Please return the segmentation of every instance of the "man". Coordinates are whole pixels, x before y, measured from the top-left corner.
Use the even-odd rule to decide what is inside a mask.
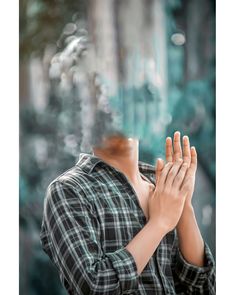
[[[134,138],[128,138],[120,136],[111,136],[104,138],[101,145],[93,147],[93,154],[82,153],[76,165],[58,177],[49,185],[44,205],[44,213],[41,234],[41,238],[43,249],[49,256],[59,271],[61,280],[69,294],[207,294],[215,294],[215,264],[210,250],[202,237],[195,218],[194,211],[191,201],[194,190],[195,176],[197,165],[197,154],[195,148],[191,147],[187,136],[183,136],[183,149],[182,151],[180,132],[175,132],[173,147],[171,137],[166,138],[166,165],[161,159],[157,163],[157,167],[138,161],[138,140]]]

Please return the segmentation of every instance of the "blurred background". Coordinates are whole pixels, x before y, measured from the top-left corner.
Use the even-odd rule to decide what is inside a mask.
[[[41,248],[39,234],[42,220],[43,204],[46,188],[53,179],[76,163],[80,152],[89,152],[92,143],[96,143],[104,133],[116,130],[130,136],[140,137],[140,159],[154,165],[156,157],[165,158],[165,136],[173,136],[174,131],[179,130],[182,135],[187,134],[198,153],[198,168],[193,203],[202,234],[215,256],[215,1],[207,0],[82,0],[67,1],[41,0],[20,0],[20,90],[20,191],[19,206],[20,238],[19,242],[20,258],[20,295],[66,295],[61,285],[57,271]]]

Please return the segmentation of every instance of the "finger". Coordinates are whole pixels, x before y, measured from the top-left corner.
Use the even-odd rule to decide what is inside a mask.
[[[191,157],[190,146],[189,137],[185,135],[184,137],[183,135],[183,157],[184,163],[185,161],[188,165],[189,168],[191,161]]]
[[[159,178],[160,178],[161,171],[162,171],[164,167],[164,163],[163,159],[159,158],[157,159],[156,168],[156,183],[157,183]]]
[[[183,196],[184,196],[189,193],[189,191],[193,190],[192,189],[192,185],[190,180],[189,180],[185,177],[182,185],[180,189],[180,195]]]
[[[174,161],[180,158],[182,158],[182,150],[180,140],[180,132],[178,131],[177,130],[174,134]]]
[[[195,175],[197,167],[197,156],[196,149],[193,147],[191,147],[191,161],[190,166],[187,170],[186,174],[180,189],[182,191],[185,186],[188,185],[189,181],[190,183],[191,181]]]
[[[183,162],[183,160],[181,159],[177,159],[174,163],[168,174],[166,179],[165,186],[167,188],[171,188],[173,182]]]
[[[158,180],[156,188],[157,187],[160,188],[158,189],[162,191],[163,190],[166,179],[167,176],[170,169],[172,168],[173,164],[172,162],[168,162],[164,167],[162,171],[161,172],[160,176]]]
[[[172,185],[173,189],[180,190],[180,188],[185,177],[188,166],[188,163],[184,162],[183,163],[179,171],[174,180]]]
[[[172,143],[172,139],[171,137],[167,137],[166,140],[166,162],[173,162],[173,152]]]
[[[190,170],[194,173],[196,172],[197,166],[197,154],[196,149],[193,145],[191,148],[191,157]]]

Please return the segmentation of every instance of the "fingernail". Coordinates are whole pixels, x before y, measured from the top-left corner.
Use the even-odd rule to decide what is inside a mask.
[[[161,158],[158,158],[157,161],[157,165],[160,165],[161,161]]]
[[[180,136],[180,131],[176,131],[175,134],[179,134]]]

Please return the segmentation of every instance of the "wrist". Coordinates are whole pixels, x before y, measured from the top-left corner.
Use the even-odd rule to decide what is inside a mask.
[[[186,204],[186,202],[181,216],[179,221],[177,225],[177,230],[179,229],[185,224],[189,222],[189,219],[195,217],[195,214],[194,209],[192,205],[193,204]]]
[[[181,217],[184,216],[190,215],[194,214],[194,208],[192,204],[190,203],[185,202],[185,203]]]
[[[160,222],[160,220],[156,219],[149,219],[147,223],[148,223],[150,227],[152,227],[157,233],[157,231],[164,237],[170,230],[166,227],[164,223]]]

